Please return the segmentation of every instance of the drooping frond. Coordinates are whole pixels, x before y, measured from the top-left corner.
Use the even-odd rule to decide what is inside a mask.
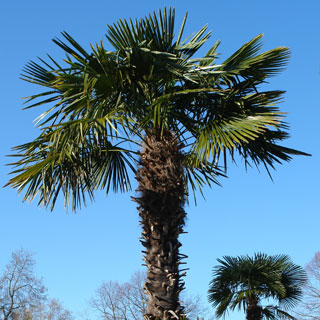
[[[262,309],[262,312],[265,318],[269,320],[276,320],[280,319],[287,320],[296,320],[296,318],[287,312],[283,310],[276,306],[267,306]]]
[[[10,164],[16,168],[12,173],[14,177],[10,179],[9,184],[17,188],[19,192],[25,191],[24,200],[32,201],[39,193],[39,205],[44,205],[53,209],[59,194],[63,195],[65,205],[67,208],[71,199],[72,211],[86,202],[86,193],[92,200],[94,196],[94,190],[99,188],[106,189],[107,194],[111,187],[116,191],[129,191],[131,187],[128,168],[135,173],[136,161],[130,151],[123,148],[118,144],[114,145],[103,136],[93,136],[91,130],[81,129],[83,136],[81,140],[74,133],[78,133],[74,126],[66,130],[61,130],[60,135],[56,132],[58,129],[46,132],[40,136],[35,141],[19,146],[14,149],[18,154],[11,155],[20,159]]]
[[[209,162],[204,162],[199,160],[197,154],[189,153],[184,155],[185,159],[184,163],[185,173],[185,178],[186,192],[188,195],[189,191],[188,186],[190,185],[194,196],[195,204],[196,202],[196,191],[199,191],[203,196],[203,187],[207,186],[211,187],[213,184],[220,185],[219,180],[218,182],[218,177],[225,177],[223,172],[215,163]]]

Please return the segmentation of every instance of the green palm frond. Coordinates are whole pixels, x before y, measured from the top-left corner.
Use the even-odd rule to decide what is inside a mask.
[[[269,168],[275,169],[274,163],[281,164],[283,160],[287,162],[292,159],[292,155],[301,155],[310,156],[309,154],[293,149],[282,146],[278,144],[279,142],[289,138],[289,134],[287,132],[280,130],[274,131],[268,130],[264,135],[248,143],[241,146],[237,150],[240,156],[244,159],[246,167],[251,166],[251,162],[258,167],[261,163],[265,168],[271,178],[271,174]]]
[[[207,116],[203,124],[198,127],[198,132],[193,134],[196,138],[192,147],[193,152],[199,154],[200,159],[205,160],[213,159],[213,161],[219,160],[222,156],[226,164],[226,155],[230,155],[232,160],[236,159],[234,156],[237,151],[245,162],[246,166],[251,162],[258,166],[261,162],[267,168],[274,168],[274,163],[278,163],[291,160],[291,155],[309,155],[293,149],[280,147],[277,143],[289,137],[285,130],[289,127],[283,120],[284,114],[274,105],[281,99],[283,92],[279,91],[270,91],[259,93],[251,93],[241,97],[237,91],[227,93],[226,97],[220,97],[207,111]]]
[[[290,57],[290,52],[288,48],[284,47],[279,47],[261,54],[258,54],[262,47],[262,43],[261,40],[264,34],[261,34],[245,44],[225,61],[218,69],[220,71],[224,71],[227,79],[229,76],[238,75],[247,78],[253,78],[256,80],[262,81],[266,78],[277,74],[283,70]]]
[[[53,209],[60,191],[63,193],[66,207],[68,207],[70,195],[72,199],[72,207],[74,208],[81,205],[81,202],[86,203],[85,196],[87,192],[92,200],[93,198],[92,188],[90,186],[90,174],[87,169],[85,163],[78,157],[68,152],[64,152],[64,156],[57,152],[52,152],[46,143],[43,143],[38,137],[38,140],[15,148],[18,152],[18,154],[11,155],[20,158],[18,161],[11,163],[16,169],[11,173],[15,176],[9,180],[9,184],[18,189],[19,193],[25,190],[24,200],[32,201],[38,193],[39,199],[38,205],[43,205],[47,206],[51,205],[51,209]],[[23,157],[20,156],[23,151]]]
[[[24,200],[33,200],[36,195],[40,195],[39,204],[53,209],[59,194],[63,195],[65,205],[67,208],[71,197],[72,211],[81,206],[81,202],[86,203],[86,193],[93,199],[93,191],[100,187],[108,191],[112,185],[113,191],[123,192],[131,190],[131,186],[128,171],[135,172],[136,161],[132,154],[133,152],[120,147],[119,144],[112,145],[101,132],[101,125],[98,131],[83,120],[75,122],[64,123],[62,127],[48,130],[32,142],[16,147],[17,154],[12,155],[21,159],[10,164],[16,168],[12,173],[14,177],[7,183],[17,188],[19,192],[25,191]]]
[[[220,44],[220,41],[216,41],[215,43],[208,51],[205,55],[204,57],[199,58],[199,67],[206,67],[211,65],[214,66],[214,62],[215,62],[218,56],[217,50]],[[216,67],[215,69],[217,69]]]
[[[201,194],[204,198],[203,192],[203,188],[206,186],[212,187],[213,184],[220,185],[219,180],[218,182],[218,177],[225,177],[223,172],[215,163],[209,162],[203,162],[198,158],[197,154],[189,153],[184,154],[185,181],[186,191],[187,195],[189,192],[189,184],[194,196],[195,204],[196,202],[196,191],[200,191]]]
[[[296,320],[296,318],[285,311],[280,309],[276,306],[267,306],[262,309],[262,312],[265,318],[269,320],[276,320],[280,319],[287,320]]]

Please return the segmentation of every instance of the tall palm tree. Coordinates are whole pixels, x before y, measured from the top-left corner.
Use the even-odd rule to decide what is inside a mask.
[[[287,319],[295,319],[287,311],[298,303],[302,296],[302,288],[306,281],[307,277],[303,268],[293,263],[287,255],[281,255],[269,256],[265,254],[258,253],[252,258],[248,256],[233,257],[227,256],[217,260],[221,265],[214,267],[213,278],[210,284],[208,295],[209,302],[211,302],[216,309],[216,316],[219,318],[225,315],[229,310],[242,309],[246,312],[246,320],[260,320],[264,318],[271,320],[275,320],[280,318]],[[263,307],[260,302],[264,299],[272,299],[276,302],[280,305],[268,305]]]
[[[174,33],[174,10],[170,8],[152,14],[140,20],[120,20],[116,23],[108,26],[106,37],[113,50],[106,49],[102,42],[91,46],[90,51],[86,50],[67,33],[62,33],[64,40],[54,39],[54,43],[66,52],[67,57],[61,64],[49,56],[47,61],[29,62],[24,70],[23,79],[44,88],[43,92],[31,96],[28,100],[28,109],[46,104],[49,108],[39,116],[37,123],[42,132],[35,140],[14,148],[19,159],[14,163],[13,177],[8,184],[20,191],[25,190],[24,200],[32,200],[39,194],[39,204],[53,208],[60,193],[67,207],[70,199],[73,210],[85,203],[86,194],[92,199],[97,188],[123,192],[131,189],[130,170],[134,174],[138,183],[139,196],[132,199],[137,202],[142,226],[142,243],[145,248],[145,261],[148,269],[145,287],[149,297],[148,310],[150,317],[173,318],[183,312],[178,296],[184,285],[182,278],[184,274],[179,266],[185,255],[179,253],[180,244],[178,237],[183,231],[185,216],[184,206],[188,193],[188,186],[193,191],[218,182],[216,177],[223,175],[223,167],[227,167],[227,157],[233,161],[239,156],[245,160],[246,166],[263,164],[268,170],[281,161],[289,161],[292,155],[303,155],[303,153],[277,144],[288,137],[287,127],[276,105],[283,95],[283,91],[259,91],[258,86],[282,70],[289,58],[289,48],[281,47],[260,54],[262,34],[247,43],[221,64],[216,64],[217,50],[219,42],[215,42],[204,57],[196,57],[196,53],[209,39],[211,34],[205,26],[182,42],[186,14],[176,37]]]

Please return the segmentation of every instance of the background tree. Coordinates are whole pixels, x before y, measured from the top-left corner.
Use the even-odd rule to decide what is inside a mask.
[[[229,311],[227,310],[242,309],[246,312],[246,320],[260,320],[263,318],[274,320],[280,318],[294,319],[295,318],[286,311],[294,306],[302,299],[302,288],[306,281],[306,274],[303,268],[293,263],[288,256],[284,255],[269,256],[259,253],[252,258],[248,256],[233,257],[227,256],[217,260],[221,265],[214,267],[213,278],[210,284],[208,295],[208,299],[216,309],[216,316],[221,317]],[[279,305],[270,305],[262,306],[263,300],[268,301],[270,298]]]
[[[11,260],[5,268],[4,272],[0,279],[0,320],[72,320],[73,318],[71,312],[63,307],[60,301],[56,299],[48,299],[46,295],[47,290],[43,284],[43,281],[34,274],[34,268],[35,262],[31,253],[23,249],[12,252]]]
[[[101,286],[97,290],[95,294],[90,301],[90,305],[92,309],[101,319],[110,320],[143,320],[144,316],[147,312],[147,295],[144,289],[144,285],[146,276],[146,272],[138,271],[133,274],[130,281],[120,284],[116,281],[103,282]],[[196,319],[197,316],[204,316],[207,311],[202,305],[201,300],[199,296],[189,296],[183,295],[181,298],[182,303],[185,307],[185,312],[189,319]]]
[[[21,308],[14,314],[13,320],[72,320],[73,318],[71,312],[67,309],[65,309],[60,301],[56,299],[49,299],[49,300],[38,304],[34,304],[25,308]]]
[[[316,320],[320,320],[320,251],[315,254],[312,260],[308,263],[306,267],[306,271],[308,276],[308,280],[303,289],[303,299],[296,312],[295,313],[297,318],[302,319]]]
[[[46,297],[45,293],[46,289],[43,284],[41,279],[36,277],[34,273],[34,265],[35,263],[31,254],[22,249],[12,253],[11,260],[5,268],[4,272],[0,279],[0,303],[1,319],[6,320],[13,318],[21,311],[43,303]]]
[[[90,304],[93,310],[95,310],[99,316],[103,319],[110,320],[121,320],[126,318],[128,311],[127,306],[123,303],[125,299],[124,300],[122,296],[121,287],[119,283],[115,281],[111,281],[107,282],[103,282],[101,286],[97,290],[95,296],[91,299]]]
[[[56,299],[51,299],[47,304],[45,315],[46,316],[42,319],[45,320],[72,320],[73,318],[72,314],[71,313],[68,309],[65,309],[60,301]]]
[[[290,160],[292,155],[305,154],[282,146],[282,141],[288,137],[288,127],[276,105],[282,99],[283,91],[260,91],[259,86],[266,83],[268,78],[280,72],[290,57],[288,48],[280,47],[260,54],[262,34],[247,43],[222,63],[216,64],[218,42],[212,45],[205,57],[196,57],[197,52],[209,39],[211,34],[205,26],[184,41],[182,39],[186,15],[176,37],[174,27],[174,10],[164,10],[139,20],[120,20],[108,28],[106,37],[114,51],[105,48],[102,42],[92,47],[89,53],[67,33],[63,33],[64,41],[54,39],[55,43],[66,52],[67,57],[63,65],[49,56],[49,63],[41,59],[41,63],[30,62],[24,70],[24,79],[45,88],[43,92],[29,97],[29,108],[47,104],[50,108],[40,116],[37,123],[42,132],[35,140],[15,148],[18,159],[15,163],[14,176],[8,184],[26,193],[24,199],[33,200],[36,195],[40,195],[39,204],[53,208],[61,192],[67,205],[71,197],[72,209],[79,207],[87,194],[93,199],[95,189],[127,191],[131,188],[128,170],[133,172],[138,182],[139,197],[133,198],[137,203],[143,229],[142,234],[145,251],[144,259],[148,269],[145,287],[148,297],[148,315],[152,318],[170,319],[184,313],[179,301],[179,294],[184,288],[183,277],[186,273],[180,268],[181,260],[186,257],[179,252],[180,243],[178,239],[184,228],[185,218],[184,204],[188,194],[188,185],[194,190],[217,182],[216,177],[221,174],[217,165],[227,168],[227,159],[235,161],[237,153],[245,164],[264,165],[268,171],[277,163]]]

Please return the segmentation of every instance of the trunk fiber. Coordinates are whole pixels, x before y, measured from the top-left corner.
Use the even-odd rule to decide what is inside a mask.
[[[178,253],[181,244],[178,240],[179,235],[183,232],[184,220],[186,214],[184,210],[185,197],[183,163],[183,156],[180,150],[182,146],[175,135],[170,132],[166,132],[161,136],[150,131],[146,138],[146,143],[140,155],[140,163],[137,175],[139,197],[134,199],[139,205],[138,209],[143,230],[141,242],[145,248],[144,255],[144,260],[148,269],[145,289],[148,296],[148,314],[144,316],[148,319],[176,319],[184,313],[179,301],[179,293],[184,287],[184,282],[180,279],[184,276],[179,269],[182,259],[187,256]]]
[[[246,320],[261,320],[263,317],[262,311],[262,307],[255,303],[253,304],[249,304],[246,311]]]

